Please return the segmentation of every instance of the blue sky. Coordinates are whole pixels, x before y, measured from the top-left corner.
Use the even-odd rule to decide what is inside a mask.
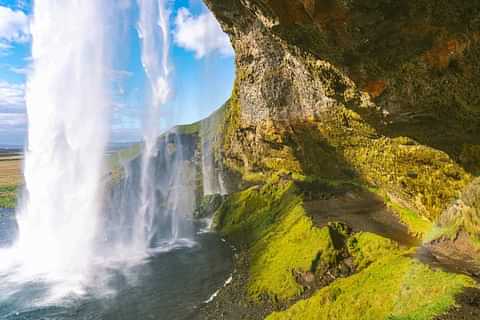
[[[223,104],[230,95],[234,78],[234,61],[233,52],[227,37],[221,30],[211,14],[201,0],[170,0],[171,16],[171,47],[170,58],[173,69],[172,85],[174,94],[163,110],[162,118],[158,119],[160,128],[165,129],[179,123],[190,123],[205,117]],[[32,0],[0,0],[0,145],[9,144],[16,145],[24,143],[27,125],[24,102],[24,89],[30,63],[30,51],[31,41],[28,30],[31,13]],[[115,61],[112,73],[112,141],[117,142],[141,140],[141,129],[145,106],[145,76],[140,59],[140,45],[137,34],[137,9],[135,0],[116,0],[126,7],[122,34],[117,35],[123,39],[115,39],[118,44],[113,49]]]

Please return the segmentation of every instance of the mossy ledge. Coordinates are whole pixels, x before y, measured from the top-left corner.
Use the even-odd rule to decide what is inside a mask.
[[[474,281],[468,277],[435,270],[411,257],[412,249],[399,246],[393,241],[368,232],[351,233],[345,225],[333,223],[323,228],[316,227],[303,208],[303,199],[294,181],[278,174],[269,178],[263,186],[255,186],[229,196],[216,213],[215,224],[218,231],[248,257],[248,277],[245,292],[250,303],[268,305],[268,309],[278,310],[266,319],[358,319],[359,314],[365,315],[365,319],[431,319],[455,306],[455,296],[468,287],[475,287]],[[349,271],[337,274],[329,282],[322,282],[323,277],[341,267],[349,266]]]
[[[284,312],[274,313],[265,319],[270,320],[293,319],[306,319],[319,320],[324,319],[353,320],[361,318],[367,320],[387,319],[392,320],[408,319],[425,320],[430,319],[447,311],[455,302],[455,296],[463,291],[465,287],[474,285],[472,280],[463,276],[448,274],[441,271],[432,271],[429,267],[404,256],[390,253],[372,264],[367,268],[359,273],[348,278],[338,280],[333,284],[320,290],[312,297],[296,304]]]

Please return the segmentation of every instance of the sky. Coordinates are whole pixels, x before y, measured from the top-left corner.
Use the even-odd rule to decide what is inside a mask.
[[[173,94],[168,102],[163,108],[163,113],[158,122],[160,127],[164,130],[175,125],[195,122],[207,116],[223,104],[231,94],[234,78],[234,55],[228,38],[201,0],[169,0],[171,42],[170,61],[173,72],[171,83]],[[0,145],[24,145],[27,127],[24,94],[31,63],[30,53],[32,40],[29,31],[29,27],[32,16],[32,0],[0,0]],[[136,0],[116,0],[125,7],[123,19],[122,32],[117,34],[116,44],[112,49],[114,61],[111,73],[112,101],[111,142],[131,142],[141,140],[142,134],[141,129],[147,102],[146,79],[141,63],[141,50],[137,32],[138,10]]]

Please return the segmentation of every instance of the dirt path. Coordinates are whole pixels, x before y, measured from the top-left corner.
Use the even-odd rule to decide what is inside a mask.
[[[420,244],[420,240],[410,235],[407,228],[384,203],[380,197],[367,191],[359,191],[357,192],[349,192],[343,195],[334,197],[327,200],[314,200],[305,202],[305,209],[312,218],[318,227],[326,226],[329,222],[341,222],[346,224],[352,228],[355,233],[361,231],[374,233],[393,240],[402,245],[409,246],[416,246]]]

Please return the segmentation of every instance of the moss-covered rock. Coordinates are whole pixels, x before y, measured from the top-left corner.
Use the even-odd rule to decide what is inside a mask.
[[[267,301],[288,305],[290,301],[296,301],[306,290],[297,276],[327,272],[347,255],[351,257],[356,274],[350,277],[337,279],[331,284],[315,293],[310,297],[295,304],[286,311],[272,314],[268,319],[358,319],[359,314],[365,315],[365,319],[430,319],[454,306],[455,295],[475,283],[470,278],[434,270],[410,257],[413,252],[386,238],[367,232],[352,234],[342,224],[333,224],[320,229],[314,225],[303,209],[303,202],[294,183],[276,176],[262,187],[254,187],[230,196],[216,214],[216,225],[223,235],[248,253],[249,267],[246,292],[251,300],[258,303]]]
[[[354,260],[354,262],[358,270],[364,269],[372,263],[387,256],[401,253],[401,251],[398,244],[390,240],[371,233],[361,232],[348,239],[348,249]]]
[[[347,278],[338,280],[329,286],[320,290],[312,297],[306,300],[299,302],[284,312],[275,313],[266,318],[270,320],[289,319],[332,319],[345,320],[368,319],[376,320],[387,319],[407,319],[428,320],[449,310],[455,304],[455,296],[467,287],[474,286],[474,282],[466,276],[448,274],[441,271],[435,271],[411,258],[396,254],[388,254],[370,265],[369,267],[357,274]]]
[[[438,222],[439,222],[440,232],[437,233],[437,236],[445,236],[452,240],[456,238],[459,232],[464,231],[468,233],[478,245],[480,248],[480,178],[477,178],[466,188],[459,199],[443,213]]]
[[[454,3],[444,0],[433,4],[428,0],[395,2],[389,0],[351,1],[268,1],[264,0],[230,1],[206,0],[210,7],[230,36],[236,53],[237,77],[232,97],[226,111],[224,134],[221,150],[226,166],[251,183],[261,183],[269,174],[284,170],[297,174],[337,180],[359,178],[362,182],[379,187],[408,208],[434,222],[478,172],[478,147],[480,143],[480,96],[475,88],[479,86],[480,70],[477,63],[480,50],[480,25],[477,20],[480,5],[464,0]]]
[[[297,194],[293,183],[284,181],[272,181],[261,188],[255,187],[233,195],[226,201],[217,214],[216,224],[222,234],[235,243],[247,249],[249,253],[250,267],[250,276],[248,286],[248,293],[253,300],[270,299],[274,301],[280,301],[295,297],[303,292],[303,287],[295,280],[295,272],[313,271],[322,264],[327,265],[334,263],[338,254],[334,246],[330,228],[319,229],[314,226],[311,220],[305,213],[301,199]]]

